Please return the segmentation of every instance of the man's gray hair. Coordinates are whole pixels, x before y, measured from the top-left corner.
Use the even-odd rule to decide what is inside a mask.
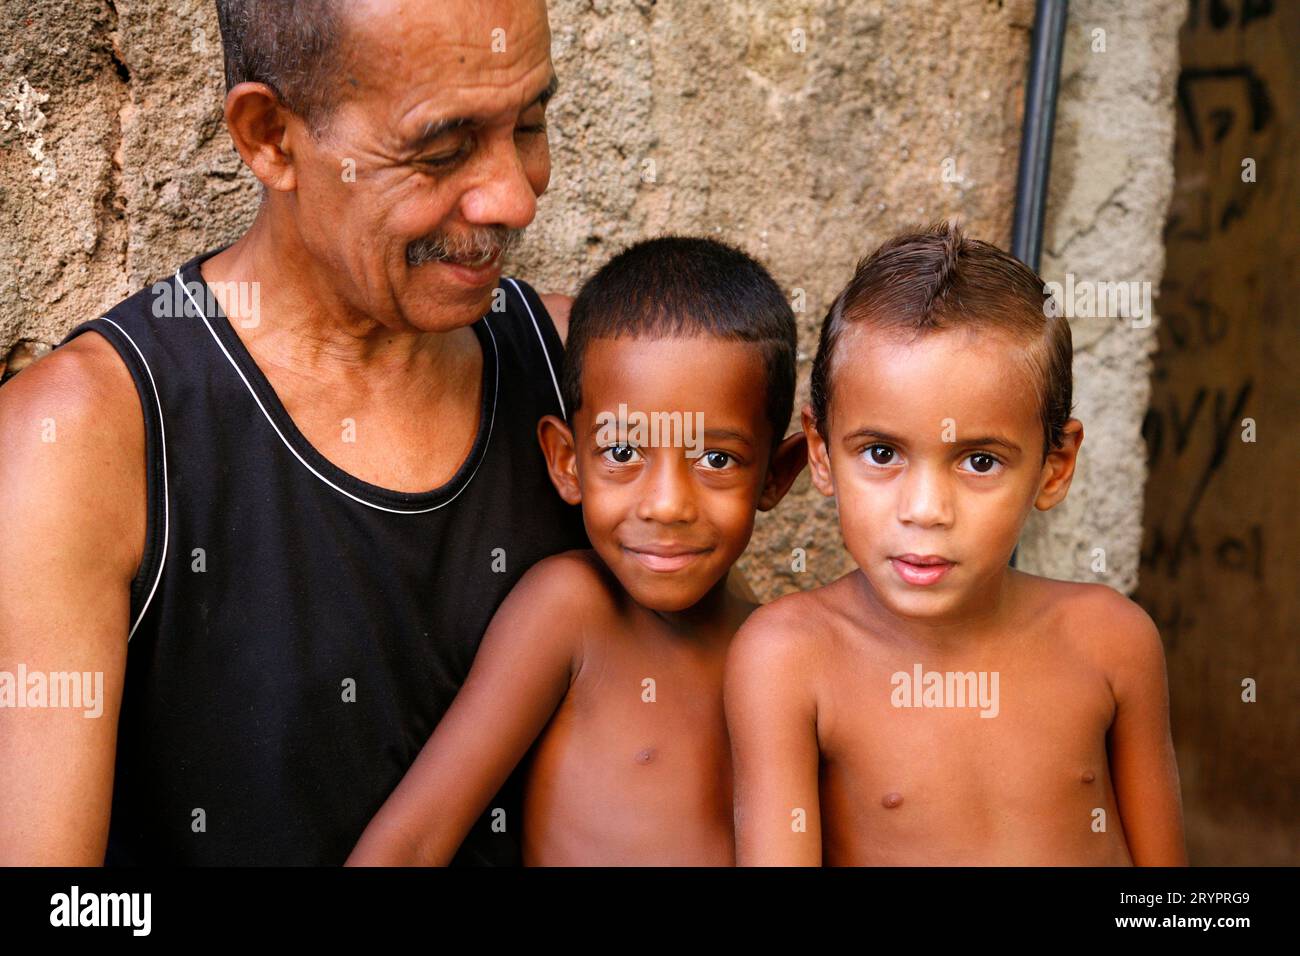
[[[283,104],[304,121],[313,135],[319,137],[326,129],[343,92],[340,73],[345,30],[344,5],[337,0],[215,0],[223,46],[226,92],[241,82],[262,82],[274,90]]]

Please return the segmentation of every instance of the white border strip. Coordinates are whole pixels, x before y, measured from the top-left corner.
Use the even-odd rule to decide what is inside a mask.
[[[515,289],[523,303],[532,322],[542,348],[559,403],[562,416],[567,419],[567,414],[552,362],[537,320],[526,297],[518,285],[515,279],[511,278],[505,278]]]
[[[128,644],[145,615],[161,580],[168,554],[169,528],[169,500],[165,429],[162,408],[155,381],[150,366],[136,343],[121,325],[106,316],[99,317],[117,329],[137,353],[149,379],[157,408],[161,441],[164,512],[163,542],[158,571],[147,597],[136,620],[132,625],[128,634]]]
[[[199,305],[190,292],[178,267],[175,278],[196,309],[212,337],[240,378],[268,422],[287,449],[297,458],[304,467],[321,481],[341,494],[359,503],[377,510],[398,514],[421,514],[431,512],[451,503],[470,483],[487,454],[487,446],[490,442],[499,391],[499,350],[493,333],[485,315],[483,319],[493,342],[495,368],[493,400],[483,452],[470,475],[459,490],[446,501],[428,508],[407,510],[386,507],[359,497],[333,483],[306,461],[285,437],[265,407],[240,368],[213,329],[204,310]]]

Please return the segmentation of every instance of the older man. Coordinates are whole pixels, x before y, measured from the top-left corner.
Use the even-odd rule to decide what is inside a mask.
[[[0,863],[341,864],[372,814],[396,784],[461,685],[492,611],[531,562],[585,542],[580,517],[551,491],[534,437],[537,418],[562,410],[557,384],[567,299],[540,297],[525,283],[500,276],[500,254],[532,218],[551,174],[544,115],[555,86],[544,0],[374,0],[370,2],[218,0],[226,67],[225,120],[235,146],[264,189],[253,226],[234,244],[200,255],[71,333],[62,345],[0,390],[0,480],[8,498],[0,554],[0,670],[103,672],[103,717],[51,706],[0,709]],[[518,817],[504,793],[461,849],[463,862],[513,863]]]

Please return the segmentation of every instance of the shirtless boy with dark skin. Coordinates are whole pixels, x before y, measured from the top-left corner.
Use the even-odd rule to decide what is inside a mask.
[[[1162,641],[1147,614],[1106,585],[1057,582],[1012,569],[1008,562],[1030,509],[1048,510],[1066,497],[1084,431],[1070,411],[1068,324],[1043,314],[1041,279],[993,246],[966,240],[945,225],[891,241],[863,264],[828,316],[814,373],[813,405],[803,410],[812,479],[822,494],[835,496],[844,540],[858,568],[827,587],[782,598],[756,612],[734,639],[727,666],[725,696],[736,774],[737,857],[740,865],[1186,865],[1178,777],[1170,733]],[[918,672],[963,675],[993,694],[945,697],[943,686],[913,687]]]
[[[756,511],[775,507],[806,463],[803,434],[781,440],[793,401],[795,332],[788,303],[763,268],[737,251],[711,241],[669,238],[642,243],[612,260],[581,291],[571,311],[564,389],[568,423],[550,415],[539,423],[539,438],[555,486],[567,502],[580,503],[593,550],[555,555],[530,569],[497,611],[459,694],[408,773],[364,832],[348,865],[445,865],[515,766],[532,749],[524,790],[523,853],[525,865],[730,865],[734,863],[730,754],[722,702],[723,665],[731,638],[756,605],[728,588],[728,573],[749,542]],[[631,413],[680,413],[681,421],[703,424],[702,435],[675,442],[661,429],[658,444],[608,427],[622,405]]]

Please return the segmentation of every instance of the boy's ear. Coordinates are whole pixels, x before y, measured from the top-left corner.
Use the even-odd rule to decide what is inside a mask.
[[[1066,496],[1076,467],[1080,447],[1083,440],[1083,425],[1076,419],[1070,419],[1063,428],[1062,447],[1050,450],[1044,463],[1039,490],[1034,502],[1035,508],[1045,511],[1060,503]]]
[[[777,505],[786,494],[807,463],[807,447],[805,435],[801,432],[797,432],[785,438],[777,447],[772,454],[764,485],[758,504],[758,511],[768,511]]]
[[[539,422],[537,428],[538,439],[547,463],[550,479],[563,500],[572,505],[580,504],[581,496],[576,467],[577,450],[571,430],[564,421],[553,415],[546,415]]]
[[[823,495],[829,497],[834,495],[834,488],[831,476],[829,453],[823,438],[817,431],[813,411],[810,405],[805,405],[801,411],[802,426],[807,442],[807,455],[812,483]]]

